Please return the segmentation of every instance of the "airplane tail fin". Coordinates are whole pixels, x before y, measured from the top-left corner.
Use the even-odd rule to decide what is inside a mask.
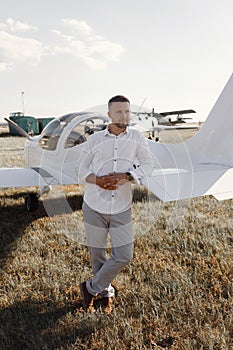
[[[191,138],[187,141],[175,144],[157,144],[153,142],[148,143],[155,159],[155,171],[153,176],[149,178],[147,186],[156,196],[165,201],[175,200],[195,197],[207,195],[213,195],[219,200],[233,198],[233,135],[233,74],[232,74],[205,122],[201,129]]]
[[[186,143],[190,153],[197,156],[198,154],[198,162],[205,162],[233,166],[233,126],[233,74],[232,74],[208,116],[204,124],[198,132],[190,139]]]

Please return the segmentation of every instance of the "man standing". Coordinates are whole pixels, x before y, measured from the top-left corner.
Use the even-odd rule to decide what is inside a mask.
[[[112,303],[115,291],[111,283],[124,266],[130,262],[133,256],[133,234],[131,214],[131,208],[132,194],[131,183],[140,184],[140,179],[151,174],[153,167],[153,157],[148,147],[147,142],[142,133],[129,127],[130,117],[130,102],[125,96],[117,95],[109,100],[108,107],[108,115],[111,121],[107,128],[90,136],[84,146],[79,172],[82,181],[87,183],[87,187],[84,195],[83,212],[86,235],[94,277],[80,284],[84,308],[90,311],[94,311],[94,300],[98,295],[102,297],[102,306],[105,312],[110,313],[112,309]],[[106,252],[108,234],[110,235],[112,251],[111,257],[107,259]]]

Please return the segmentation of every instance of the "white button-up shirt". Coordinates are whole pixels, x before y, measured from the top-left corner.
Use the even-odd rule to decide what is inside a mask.
[[[81,161],[78,168],[79,182],[84,184],[88,175],[92,173],[97,176],[101,176],[116,172],[122,173],[129,172],[133,175],[136,184],[140,184],[140,179],[146,176],[150,176],[152,172],[154,163],[152,154],[149,149],[147,142],[144,136],[140,131],[128,127],[125,131],[117,136],[111,133],[106,129],[90,136],[83,146]],[[130,208],[132,199],[132,191],[130,182],[126,182],[124,185],[120,185],[116,190],[105,190],[95,184],[88,183],[84,195],[84,200],[90,208],[101,213],[108,214],[116,214],[124,211]]]

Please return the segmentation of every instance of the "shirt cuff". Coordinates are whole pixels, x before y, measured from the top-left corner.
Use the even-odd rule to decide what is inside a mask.
[[[132,175],[134,179],[134,183],[137,185],[141,185],[140,181],[137,175],[134,171],[129,171],[131,175]]]

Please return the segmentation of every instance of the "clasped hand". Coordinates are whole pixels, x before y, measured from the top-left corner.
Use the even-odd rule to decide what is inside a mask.
[[[108,190],[116,190],[119,186],[123,185],[128,181],[126,173],[110,173],[110,174],[102,176],[96,177],[96,184],[102,188]]]

